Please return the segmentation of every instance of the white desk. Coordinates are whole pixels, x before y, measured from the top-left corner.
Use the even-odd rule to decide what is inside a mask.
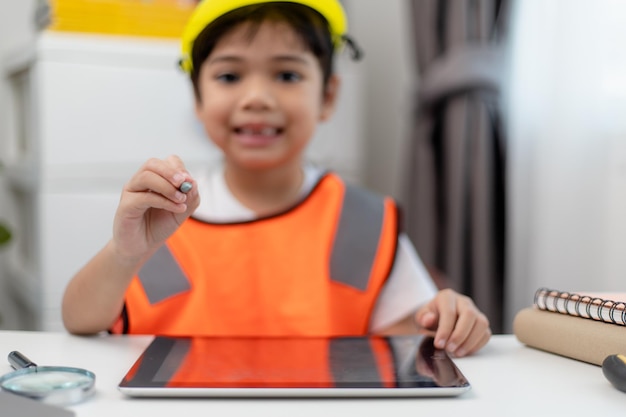
[[[512,336],[494,336],[488,345],[475,356],[454,360],[472,384],[472,390],[456,398],[386,399],[129,399],[117,391],[117,385],[123,376],[150,341],[152,337],[138,336],[77,337],[62,333],[22,332],[0,331],[0,374],[12,371],[5,358],[11,350],[18,350],[40,365],[58,365],[82,367],[93,371],[97,375],[95,396],[83,403],[71,406],[78,416],[100,417],[147,416],[151,417],[166,416],[244,416],[248,417],[311,416],[385,416],[391,413],[395,416],[506,416],[622,416],[626,407],[626,394],[614,389],[604,377],[599,367],[564,358],[525,347]]]

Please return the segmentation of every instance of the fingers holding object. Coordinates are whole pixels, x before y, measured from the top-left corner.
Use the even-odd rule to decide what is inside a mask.
[[[154,205],[159,199],[145,194],[156,194],[176,205],[178,209],[173,211],[186,210],[185,204],[189,198],[197,196],[197,188],[193,180],[178,157],[169,157],[165,160],[153,159],[148,160],[126,185],[126,191],[132,194],[139,194],[143,192],[146,202],[155,207],[168,209],[167,204],[162,203]]]

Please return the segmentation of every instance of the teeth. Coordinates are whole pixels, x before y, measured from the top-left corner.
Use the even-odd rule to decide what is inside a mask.
[[[278,131],[276,128],[267,127],[259,130],[252,129],[246,128],[242,128],[241,131],[242,134],[254,135],[258,135],[271,136],[276,135]]]

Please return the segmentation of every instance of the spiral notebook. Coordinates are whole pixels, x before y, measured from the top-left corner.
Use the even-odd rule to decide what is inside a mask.
[[[513,322],[513,331],[519,341],[531,347],[570,358],[598,365],[609,355],[623,350],[626,345],[626,293],[572,292],[561,291],[548,288],[540,288],[535,292],[533,305],[518,311]]]
[[[546,288],[540,288],[535,292],[534,301],[534,305],[541,310],[549,311],[614,324],[626,326],[626,293],[569,292]]]

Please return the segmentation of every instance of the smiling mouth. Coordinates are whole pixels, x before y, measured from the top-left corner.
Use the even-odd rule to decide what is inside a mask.
[[[281,129],[270,127],[266,127],[258,129],[248,128],[236,128],[235,131],[236,133],[244,135],[270,136],[274,136],[278,135],[281,131]]]
[[[255,128],[245,127],[240,128],[235,128],[234,131],[238,136],[240,142],[247,145],[260,146],[265,145],[271,142],[283,133],[283,129],[272,127]]]

